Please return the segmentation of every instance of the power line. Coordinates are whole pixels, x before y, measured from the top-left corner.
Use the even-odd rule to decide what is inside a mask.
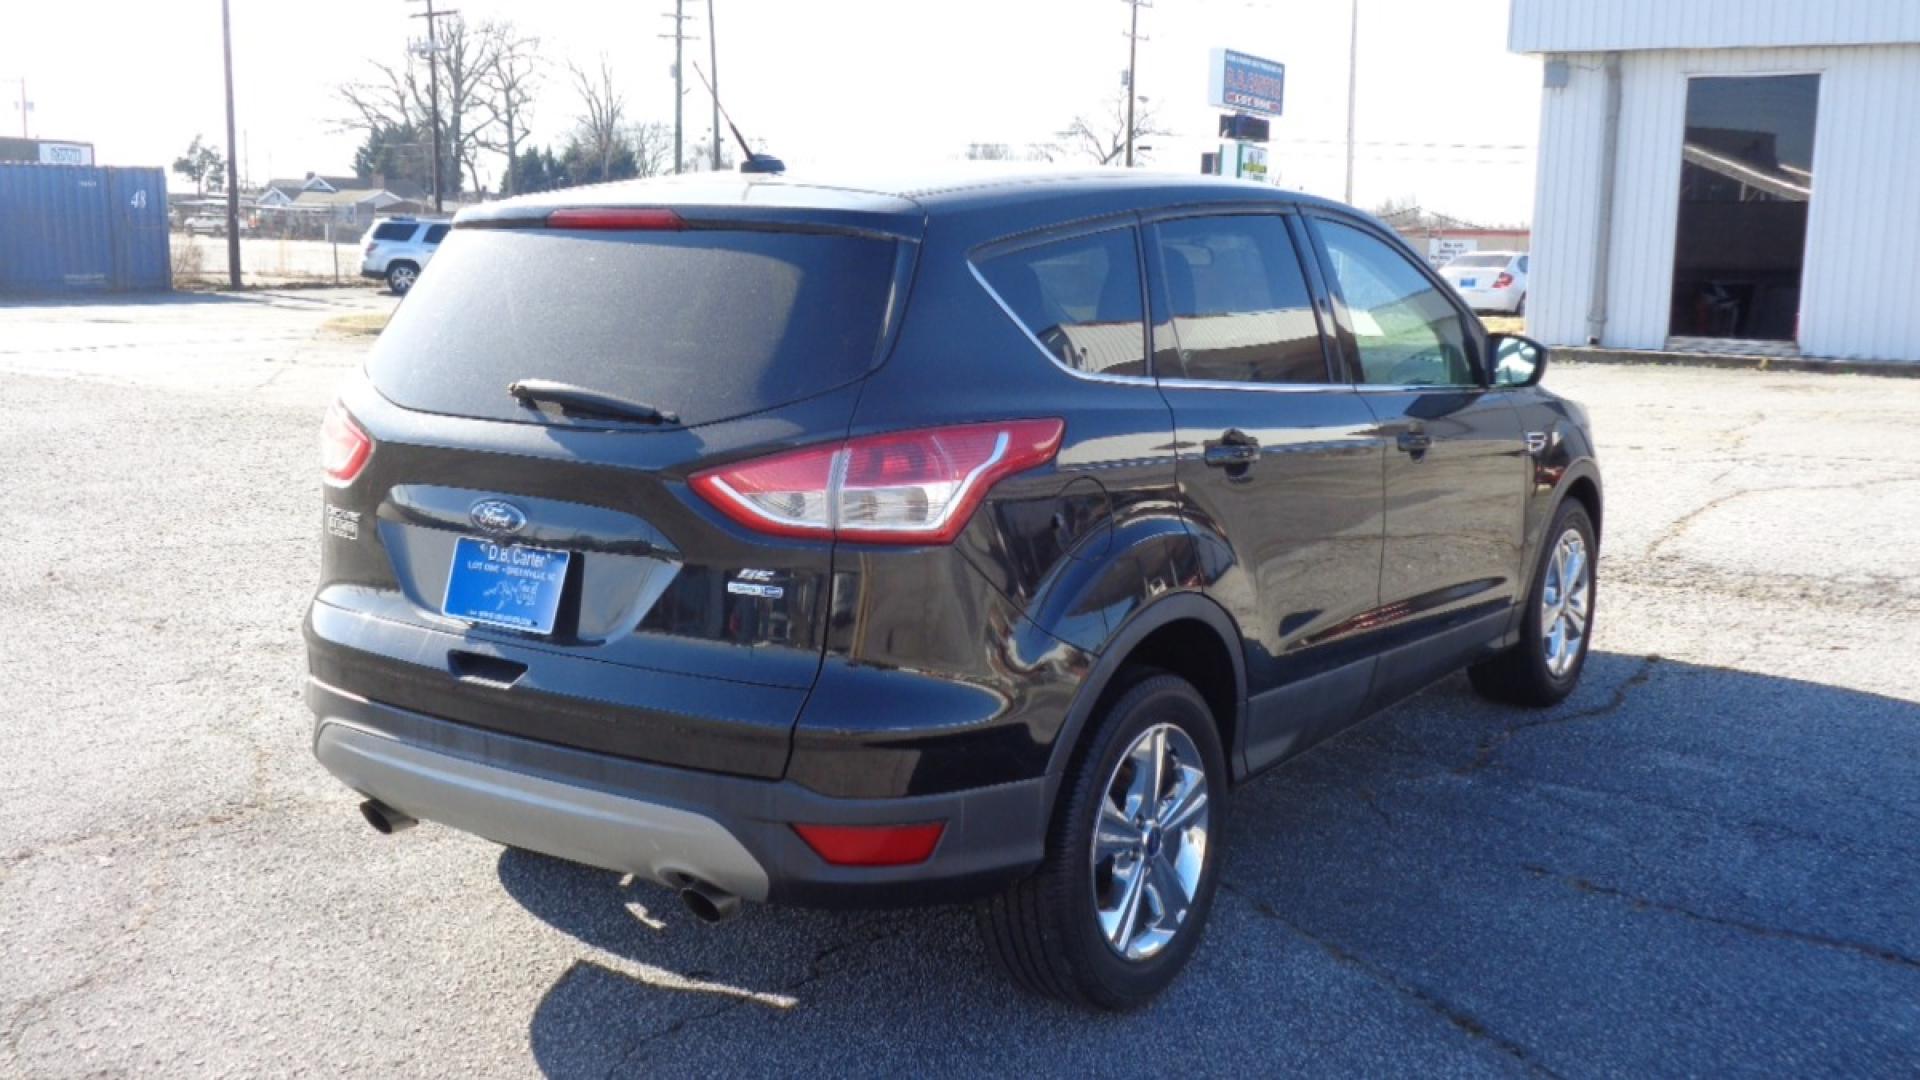
[[[435,213],[443,213],[441,127],[438,90],[437,59],[440,48],[437,36],[437,19],[457,14],[455,10],[435,11],[434,0],[404,0],[409,3],[425,3],[425,12],[411,14],[413,18],[423,18],[427,21],[428,39],[423,50],[429,62],[430,80],[430,102],[433,150],[432,185]]]
[[[1151,7],[1149,0],[1122,0],[1130,5],[1130,29],[1124,34],[1129,40],[1128,67],[1126,73],[1126,96],[1124,165],[1130,169],[1134,164],[1135,109],[1137,98],[1137,44],[1143,37],[1138,32],[1139,11],[1143,7]]]
[[[675,44],[675,57],[672,69],[675,99],[674,118],[674,173],[680,173],[684,171],[683,146],[683,113],[684,101],[683,78],[683,50],[685,41],[690,38],[685,32],[685,22],[692,17],[684,14],[684,0],[675,0],[675,10],[670,13],[661,13],[662,17],[673,20],[673,33],[659,35],[662,39],[671,38]]]

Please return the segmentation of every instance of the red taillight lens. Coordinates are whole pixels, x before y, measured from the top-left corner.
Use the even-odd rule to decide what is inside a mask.
[[[1513,283],[1514,279],[1511,273],[1505,272],[1501,272],[1492,284],[1493,289],[1504,289],[1510,287]]]
[[[760,532],[784,536],[837,536],[866,543],[947,544],[959,535],[989,487],[1005,476],[1045,464],[1057,453],[1065,427],[1059,418],[963,425],[862,437],[834,445],[802,449],[695,474],[690,481],[695,490],[734,521]]]
[[[909,865],[925,862],[932,853],[944,831],[944,821],[912,825],[860,826],[792,825],[793,829],[824,861],[837,866],[886,866]]]
[[[329,408],[322,425],[319,442],[323,471],[328,482],[334,485],[350,484],[359,474],[369,458],[372,448],[371,440],[352,419],[341,404],[336,401]]]
[[[686,226],[684,221],[675,211],[659,208],[556,209],[547,216],[546,225],[552,228],[615,230],[655,230],[680,231]]]

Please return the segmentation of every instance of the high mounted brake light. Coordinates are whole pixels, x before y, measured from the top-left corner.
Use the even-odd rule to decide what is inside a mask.
[[[679,231],[685,229],[685,221],[674,211],[661,208],[580,208],[553,210],[546,218],[546,227],[560,229],[622,230]]]
[[[695,474],[690,481],[695,491],[734,521],[761,533],[792,537],[834,537],[863,543],[937,545],[951,543],[965,527],[988,489],[1002,478],[1052,461],[1064,434],[1063,420],[1036,419],[944,427],[875,435],[763,457]]]

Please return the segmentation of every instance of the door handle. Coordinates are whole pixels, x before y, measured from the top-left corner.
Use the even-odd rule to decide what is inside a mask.
[[[1219,440],[1207,443],[1202,454],[1205,465],[1233,470],[1243,470],[1258,460],[1261,454],[1258,440],[1237,429],[1228,429]]]
[[[1410,430],[1399,433],[1397,440],[1398,448],[1413,456],[1416,460],[1423,456],[1432,446],[1432,437],[1423,431]]]

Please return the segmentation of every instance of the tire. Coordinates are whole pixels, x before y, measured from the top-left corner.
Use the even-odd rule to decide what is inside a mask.
[[[1523,318],[1526,314],[1527,296],[1523,293],[1515,307],[1514,316]]]
[[[398,296],[405,296],[417,280],[420,268],[411,262],[402,261],[391,264],[386,273],[386,280],[391,291]]]
[[[1590,648],[1597,602],[1597,544],[1589,515],[1580,501],[1568,499],[1557,509],[1540,554],[1519,641],[1505,652],[1468,670],[1470,679],[1477,692],[1494,701],[1543,708],[1561,702],[1576,687]],[[1561,583],[1563,546],[1577,540],[1581,561],[1575,573],[1579,582],[1571,590]],[[1563,611],[1568,617],[1559,654],[1550,649],[1549,635],[1560,622]],[[1571,636],[1578,625],[1578,641]],[[1577,610],[1583,595],[1584,611]]]
[[[1191,684],[1171,674],[1148,673],[1131,685],[1100,715],[1064,780],[1048,836],[1045,861],[1035,873],[975,908],[981,934],[990,952],[1015,983],[1032,992],[1091,1007],[1120,1011],[1143,1005],[1168,986],[1185,967],[1201,940],[1218,884],[1227,772],[1218,729],[1208,706]],[[1120,815],[1145,804],[1144,792],[1152,786],[1142,766],[1153,755],[1157,735],[1165,763],[1157,813],[1144,829]],[[1096,825],[1109,805],[1119,812],[1107,821],[1105,855],[1094,849]],[[1184,829],[1172,820],[1186,791]],[[1196,771],[1204,785],[1196,803],[1190,796]],[[1136,915],[1130,924],[1124,917],[1130,895]],[[1109,927],[1127,950],[1110,943]],[[1182,892],[1187,906],[1176,915]]]

